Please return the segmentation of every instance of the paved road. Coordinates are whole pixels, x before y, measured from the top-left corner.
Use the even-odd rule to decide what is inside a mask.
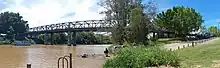
[[[179,48],[177,47],[181,48],[185,47],[192,46],[192,42],[197,42],[194,44],[204,44],[208,42],[213,40],[220,39],[220,38],[209,38],[211,39],[206,39],[194,41],[185,42],[175,43],[167,44],[166,43],[165,48],[170,49],[171,49],[173,50],[171,51],[176,50]]]

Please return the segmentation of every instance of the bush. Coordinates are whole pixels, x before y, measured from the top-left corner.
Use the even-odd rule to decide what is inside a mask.
[[[166,65],[170,65],[176,67],[180,64],[179,63],[180,59],[178,58],[177,54],[171,51],[161,48],[160,48],[156,46],[154,47],[147,48],[143,51],[141,52],[146,52],[142,54],[145,54],[146,62],[145,60],[145,65],[148,66],[157,66]]]
[[[160,48],[155,46],[156,47],[150,47],[146,48],[142,47],[138,47],[134,48],[130,47],[124,48],[118,52],[117,51],[117,55],[113,58],[107,60],[103,66],[103,68],[137,68],[150,67],[154,66],[169,65],[176,67],[179,65],[179,61],[180,61],[176,54],[173,52],[163,49]]]
[[[108,47],[109,53],[114,53],[114,46],[116,45],[112,45]]]
[[[139,55],[138,50],[139,52],[139,50],[131,48],[124,48],[118,52],[117,53],[116,57],[111,59],[108,59],[104,65],[103,68],[143,68],[144,66],[144,60],[140,57],[144,57],[143,55]]]

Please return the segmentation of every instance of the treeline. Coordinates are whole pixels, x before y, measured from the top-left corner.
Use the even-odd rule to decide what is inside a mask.
[[[77,45],[78,44],[110,44],[112,43],[110,39],[110,36],[106,36],[101,34],[96,34],[92,32],[77,32],[76,35],[75,39],[73,35],[71,42],[75,41]],[[51,40],[52,38],[51,39],[51,34],[48,34],[48,38],[47,42],[52,42],[56,44],[67,44],[68,40],[68,35],[64,33],[57,33],[53,34],[53,40]],[[40,35],[40,39],[44,40],[44,36],[46,35],[42,34]]]
[[[188,38],[187,37],[191,32],[195,32],[199,30],[203,26],[201,26],[204,21],[201,16],[199,12],[196,12],[195,8],[180,6],[175,6],[164,11],[158,13],[157,5],[156,5],[155,1],[151,0],[149,2],[143,3],[143,0],[130,0],[132,1],[124,0],[118,0],[120,1],[114,0],[102,0],[99,4],[102,8],[106,8],[108,9],[100,13],[102,13],[106,15],[105,19],[108,20],[118,20],[118,22],[113,26],[112,33],[112,38],[114,43],[117,44],[122,44],[125,42],[133,43],[138,44],[148,44],[150,39],[148,36],[150,32],[157,32],[157,36],[159,33],[163,34],[167,33],[171,33],[176,36],[179,37],[184,40]]]

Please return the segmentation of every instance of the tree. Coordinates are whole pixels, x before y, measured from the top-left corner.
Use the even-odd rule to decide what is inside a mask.
[[[126,35],[129,29],[127,29],[127,25],[130,24],[128,21],[130,17],[131,10],[137,7],[138,6],[139,6],[144,9],[148,9],[149,10],[143,10],[147,12],[149,11],[149,13],[154,12],[154,13],[151,14],[157,13],[155,12],[153,11],[152,6],[153,3],[151,1],[146,5],[142,3],[144,1],[140,0],[103,0],[98,4],[101,6],[105,8],[107,10],[100,13],[106,15],[105,19],[108,20],[117,20],[117,23],[113,26],[112,33],[112,39],[114,43],[118,44],[122,44],[125,40],[127,36]],[[149,9],[150,7],[152,9]],[[152,17],[153,19],[153,16]]]
[[[173,8],[169,9],[168,10],[164,12],[164,11],[158,14],[157,17],[156,22],[159,27],[167,30],[171,32],[173,32],[177,35],[181,36],[181,37],[185,38],[186,35],[193,31],[197,31],[201,26],[202,22],[203,22],[202,17],[199,13],[194,10],[196,9],[190,8],[186,8],[183,6],[174,6]]]
[[[212,26],[208,28],[208,31],[212,34],[216,36],[218,35],[218,31],[216,30],[218,30],[216,26]]]
[[[146,21],[144,21],[143,11],[141,7],[137,7],[137,8],[132,9],[130,15],[131,25],[130,23],[131,29],[131,33],[133,38],[132,38],[134,43],[144,43],[147,39],[147,37],[146,37],[148,33],[147,25]]]
[[[201,29],[200,27],[202,33],[207,33],[208,32],[207,28],[205,28],[204,24],[202,27],[201,25]]]
[[[21,17],[19,13],[8,12],[4,12],[0,14],[0,28],[1,26],[0,32],[8,35],[15,35],[15,36],[26,32],[28,30],[29,26],[27,23],[27,21],[24,21],[22,15]]]
[[[123,35],[125,34],[124,30],[125,30],[124,28],[127,24],[128,22],[125,21],[130,18],[129,17],[128,15],[130,11],[131,6],[133,3],[133,1],[129,0],[100,0],[102,1],[98,4],[101,6],[105,8],[106,9],[107,9],[106,11],[102,11],[101,14],[105,14],[106,15],[105,19],[108,20],[117,20],[118,23],[115,26],[114,24],[114,28],[112,30],[112,38],[114,41],[114,43],[118,44],[122,44],[124,40],[123,40],[125,36]]]
[[[58,43],[61,44],[65,44],[67,41],[67,35],[65,33],[61,33],[59,34]]]
[[[9,39],[11,43],[12,42],[16,39],[15,38],[14,32],[15,32],[12,26],[10,26],[7,32],[7,39]]]

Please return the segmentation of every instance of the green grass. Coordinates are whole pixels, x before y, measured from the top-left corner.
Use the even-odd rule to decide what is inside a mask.
[[[181,60],[181,67],[179,68],[197,68],[195,67],[204,68],[212,68],[214,64],[215,65],[219,67],[217,68],[220,68],[220,43],[220,39],[219,38],[214,40],[213,40],[203,44],[200,44],[200,46],[191,47],[182,49],[176,51],[178,54]],[[213,61],[217,61],[215,60],[219,61],[219,62],[215,62]]]

